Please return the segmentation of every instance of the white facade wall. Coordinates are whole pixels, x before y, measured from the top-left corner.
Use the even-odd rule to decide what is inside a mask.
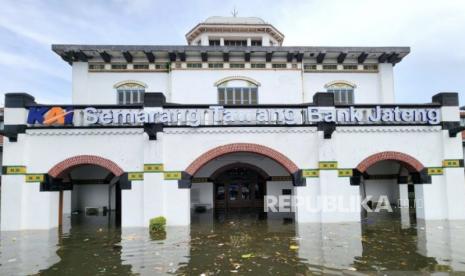
[[[174,69],[170,72],[88,72],[87,63],[76,61],[73,65],[73,104],[117,104],[117,96],[115,84],[134,81],[146,84],[146,92],[164,92],[168,102],[190,104],[218,104],[217,89],[214,84],[221,79],[228,77],[248,77],[260,83],[258,90],[258,104],[294,104],[312,102],[313,96],[316,92],[323,92],[327,90],[326,85],[333,82],[340,81],[355,84],[354,95],[355,104],[393,103],[393,67],[389,64],[379,64],[379,72],[304,72],[300,69],[241,69],[237,70],[229,69]]]

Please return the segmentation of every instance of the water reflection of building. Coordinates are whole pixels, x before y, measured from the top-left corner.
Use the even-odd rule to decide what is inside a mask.
[[[439,93],[427,104],[394,104],[394,66],[410,53],[409,47],[282,47],[284,36],[276,27],[258,18],[212,17],[194,27],[186,36],[188,45],[169,46],[105,45],[53,45],[53,51],[72,66],[73,104],[47,106],[36,103],[30,94],[8,93],[5,100],[5,133],[4,169],[7,174],[2,176],[2,230],[47,229],[63,225],[69,217],[113,216],[115,223],[127,227],[147,227],[151,217],[165,216],[170,227],[190,225],[192,210],[250,208],[262,205],[264,195],[277,197],[290,196],[312,204],[323,198],[336,197],[347,210],[310,209],[303,205],[297,205],[294,219],[299,223],[314,222],[360,222],[359,196],[371,197],[370,206],[376,207],[379,199],[386,195],[393,207],[413,207],[416,200],[424,204],[415,211],[419,219],[465,219],[463,203],[465,192],[461,144],[457,93]]]

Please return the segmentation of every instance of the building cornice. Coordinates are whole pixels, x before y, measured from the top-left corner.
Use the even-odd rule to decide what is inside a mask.
[[[191,58],[197,59],[206,62],[212,58],[221,59],[233,57],[244,59],[245,62],[250,62],[251,59],[262,59],[268,63],[276,59],[290,61],[300,62],[305,61],[319,63],[323,63],[328,60],[333,63],[343,64],[345,60],[355,60],[358,64],[369,63],[388,63],[395,64],[401,61],[410,51],[410,47],[327,47],[305,46],[220,46],[166,45],[88,45],[66,44],[57,44],[52,46],[52,50],[70,64],[74,62],[110,62],[117,60],[129,63],[139,60],[152,63],[157,61],[174,62],[179,61],[184,62]]]

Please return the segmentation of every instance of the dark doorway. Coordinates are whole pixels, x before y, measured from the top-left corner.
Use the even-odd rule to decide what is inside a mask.
[[[59,224],[61,225],[63,220],[69,222],[71,227],[95,227],[99,228],[108,227],[117,227],[121,226],[121,186],[117,177],[106,169],[95,165],[83,165],[73,168],[67,172],[63,180],[71,190],[60,192],[60,210],[59,214],[60,218]]]
[[[237,165],[225,168],[214,177],[214,203],[216,209],[252,208],[263,208],[264,201],[264,197],[266,194],[266,177],[256,169],[250,166]]]

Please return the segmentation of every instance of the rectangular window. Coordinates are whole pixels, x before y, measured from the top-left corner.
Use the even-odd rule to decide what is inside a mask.
[[[209,63],[208,66],[210,68],[223,68],[223,63]]]
[[[202,63],[187,63],[187,68],[202,68]]]
[[[312,71],[317,70],[317,65],[315,64],[304,64],[304,70],[308,71]]]
[[[356,70],[358,69],[358,65],[343,65],[343,70]]]
[[[377,71],[378,69],[378,65],[376,64],[367,64],[363,66],[364,70],[369,71]]]
[[[209,40],[209,46],[220,46],[220,40]]]
[[[225,88],[218,88],[218,102],[220,105],[224,105],[225,103]]]
[[[252,40],[251,42],[251,46],[262,46],[262,41],[260,40]]]
[[[230,63],[230,68],[245,68],[245,64],[243,63]]]
[[[331,64],[324,64],[323,66],[323,70],[337,70],[337,65]]]
[[[120,90],[118,90],[118,104],[122,105],[123,103],[124,105],[124,92]]]
[[[352,89],[340,88],[342,89],[328,89],[327,92],[332,93],[334,94],[334,98],[335,104],[342,105],[346,105],[353,104],[354,102],[354,98],[353,93],[354,95],[354,90]]]
[[[245,87],[239,88],[241,87],[231,88],[222,88],[218,87],[218,103],[222,105],[244,105],[257,104],[257,93],[258,91],[256,87]]]
[[[105,68],[105,64],[88,64],[88,69],[91,70],[97,71],[102,70],[106,69]]]
[[[149,64],[134,64],[133,67],[134,70],[148,70],[149,68]]]
[[[281,69],[286,68],[286,63],[273,63],[272,66],[272,68],[277,69]]]
[[[168,69],[168,63],[156,63],[155,65],[155,69],[162,70]]]
[[[112,64],[111,67],[112,70],[126,70],[127,68],[127,64]]]
[[[225,40],[224,43],[225,46],[247,46],[247,40]]]
[[[256,88],[251,88],[250,93],[251,97],[250,98],[250,104],[254,105],[258,104],[258,89]]]
[[[262,69],[266,67],[265,63],[252,63],[251,66],[251,68],[260,69]]]

